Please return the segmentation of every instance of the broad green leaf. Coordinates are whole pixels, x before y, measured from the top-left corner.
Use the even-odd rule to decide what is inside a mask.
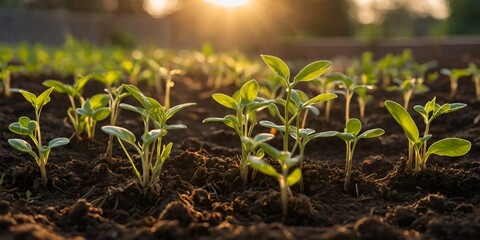
[[[269,55],[260,55],[263,60],[272,71],[278,76],[283,79],[287,83],[289,82],[290,76],[290,71],[287,65],[284,61],[277,57]]]
[[[345,133],[339,132],[335,135],[337,136],[343,140],[347,142],[352,141],[353,141],[357,138],[351,133]]]
[[[25,90],[20,90],[19,92],[23,95],[26,100],[31,103],[34,108],[36,107],[36,99],[37,99],[35,95],[34,94],[29,92]]]
[[[354,135],[356,137],[361,130],[362,126],[361,121],[355,118],[352,118],[347,121],[345,131],[346,133],[350,133]]]
[[[133,85],[127,84],[128,85],[124,85],[124,88],[141,103],[142,106],[147,110],[151,109],[151,105],[147,98],[141,91],[139,88]]]
[[[259,88],[259,86],[256,80],[250,80],[243,85],[240,90],[240,98],[242,103],[245,104],[254,101],[257,96]]]
[[[52,87],[46,90],[37,97],[35,103],[35,108],[38,109],[44,106],[45,105],[50,101],[50,97],[49,97],[54,88],[55,87]]]
[[[432,154],[443,156],[455,157],[464,155],[469,151],[471,147],[471,143],[468,141],[463,139],[457,138],[447,138],[438,141],[432,144],[428,149],[426,155],[427,157]]]
[[[330,137],[337,136],[335,135],[339,132],[333,131],[326,131],[324,132],[315,133],[313,134],[308,136],[307,141],[307,142],[313,139],[321,137]]]
[[[254,138],[253,141],[257,143],[260,143],[268,141],[274,138],[274,135],[267,133],[259,133],[261,134],[257,134]]]
[[[461,103],[453,103],[449,104],[450,106],[450,108],[446,111],[444,112],[446,113],[450,113],[461,109],[467,106],[467,104]]]
[[[372,138],[380,136],[384,134],[386,132],[383,129],[379,128],[374,128],[376,129],[371,129],[364,132],[357,137],[358,139],[363,138]]]
[[[280,159],[283,153],[274,147],[266,143],[262,143],[258,145],[264,150],[265,154],[266,153],[270,156],[275,159]]]
[[[231,97],[227,95],[219,93],[216,93],[212,95],[212,98],[220,104],[228,108],[236,110],[238,105],[234,98]]]
[[[20,117],[19,120],[19,122],[15,122],[9,125],[9,130],[13,132],[14,133],[21,135],[29,135],[35,131],[36,129],[36,121],[31,120],[27,117]]]
[[[124,103],[121,103],[119,106],[124,109],[138,113],[143,117],[141,118],[145,118],[147,117],[147,113],[145,109],[128,104]]]
[[[162,134],[162,130],[160,129],[155,129],[143,134],[141,137],[143,144],[148,145],[150,144],[158,138]]]
[[[302,172],[300,168],[297,168],[291,172],[288,176],[286,180],[288,186],[291,186],[295,184],[300,180],[301,180],[302,176]]]
[[[419,132],[417,127],[415,123],[409,113],[399,104],[395,102],[388,100],[384,102],[387,109],[393,117],[399,124],[402,128],[403,129],[406,136],[411,142],[417,142],[419,138]]]
[[[266,175],[272,176],[278,179],[280,176],[280,175],[275,169],[275,168],[260,158],[250,155],[248,158],[250,165],[259,171]]]
[[[131,144],[135,145],[136,139],[134,134],[130,131],[129,130],[122,127],[109,125],[101,127],[102,131],[103,131],[108,134],[111,135],[115,136]]]
[[[69,95],[74,95],[74,93],[75,89],[72,86],[68,85],[56,80],[47,80],[42,83],[42,84],[47,87],[54,87],[54,91],[58,92],[59,93],[65,93]]]
[[[59,137],[61,138],[55,138],[51,140],[48,144],[48,148],[53,148],[65,145],[69,143],[70,141],[69,139],[64,137]]]
[[[109,116],[111,112],[110,108],[106,107],[102,107],[93,111],[93,119],[96,121],[101,121],[105,119]]]
[[[30,144],[24,140],[20,139],[15,138],[11,139],[8,139],[8,142],[10,145],[11,146],[17,150],[24,152],[30,153],[34,153]]]
[[[291,154],[288,152],[285,153],[286,157],[284,161],[281,162],[284,162],[287,166],[288,168],[293,167],[293,166],[298,164],[300,160],[301,159],[297,156],[298,157],[291,157]]]
[[[109,102],[109,98],[107,94],[97,94],[93,96],[89,99],[90,104],[92,109],[96,109],[98,108],[107,106]]]
[[[91,75],[81,76],[80,74],[76,79],[74,85],[74,87],[76,91],[82,91],[87,82],[91,79]]]
[[[277,125],[272,122],[265,120],[259,122],[260,125],[267,128],[271,128],[275,129],[280,132],[285,132],[285,126],[281,125]]]
[[[185,103],[181,104],[171,107],[167,110],[165,114],[166,116],[166,120],[167,120],[174,116],[176,113],[185,108],[188,107],[196,105],[196,103]]]
[[[294,83],[297,83],[303,81],[310,81],[322,75],[329,70],[330,67],[332,63],[329,61],[317,61],[312,63],[311,63],[304,67],[294,78]]]
[[[216,117],[210,117],[203,120],[202,123],[213,122],[222,122],[229,127],[236,129],[239,128],[240,125],[235,117],[231,115],[227,115],[227,116],[222,118]]]
[[[337,98],[337,95],[332,93],[323,93],[318,95],[304,103],[304,106],[307,106],[320,103],[323,102]]]

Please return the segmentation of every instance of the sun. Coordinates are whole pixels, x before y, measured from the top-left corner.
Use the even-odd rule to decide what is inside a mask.
[[[249,0],[204,0],[209,3],[210,3],[227,8],[234,8],[239,7],[243,5],[245,5],[251,1]]]

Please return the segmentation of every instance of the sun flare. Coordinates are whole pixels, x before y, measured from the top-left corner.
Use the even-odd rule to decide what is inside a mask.
[[[206,2],[214,4],[220,6],[228,8],[234,8],[239,7],[245,5],[251,1],[249,0],[205,0]]]

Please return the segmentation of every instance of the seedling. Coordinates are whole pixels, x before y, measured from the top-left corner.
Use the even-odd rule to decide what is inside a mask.
[[[476,93],[476,97],[477,101],[480,101],[480,70],[474,63],[470,63],[468,69],[469,72],[472,76],[473,80],[475,84]]]
[[[55,92],[63,93],[67,94],[71,106],[67,109],[67,115],[75,132],[74,135],[76,136],[77,140],[81,140],[81,135],[83,131],[85,124],[84,118],[83,118],[76,112],[77,106],[83,106],[85,101],[83,97],[83,90],[87,82],[90,80],[91,76],[84,76],[78,75],[75,79],[73,85],[66,84],[56,80],[47,80],[43,82],[43,85],[49,87],[54,87]]]
[[[298,164],[300,158],[296,157],[292,157],[291,153],[287,151],[280,151],[270,145],[266,143],[262,143],[259,145],[263,150],[263,151],[273,158],[278,161],[281,166],[281,170],[279,173],[273,166],[266,162],[260,157],[250,155],[249,160],[250,164],[256,169],[266,175],[272,176],[278,180],[280,187],[281,198],[282,212],[282,221],[285,222],[288,218],[288,197],[289,187],[297,183],[302,177],[302,172],[300,168],[296,168],[291,172],[288,170]]]
[[[377,81],[376,77],[373,75],[369,75],[363,74],[360,81],[362,85],[366,87],[364,87],[356,88],[355,91],[357,95],[357,101],[359,106],[360,118],[361,121],[364,121],[365,117],[366,104],[372,101],[373,97],[369,92],[369,90],[374,90],[376,85]]]
[[[385,105],[390,113],[402,128],[409,142],[409,156],[407,160],[406,168],[407,172],[412,170],[413,154],[415,157],[415,172],[419,172],[426,169],[426,163],[429,157],[433,154],[443,156],[456,157],[465,155],[471,149],[471,144],[469,141],[459,138],[445,138],[434,143],[424,151],[424,146],[429,138],[430,139],[433,135],[429,134],[422,136],[421,138],[417,126],[408,112],[399,104],[392,101],[386,100]],[[416,109],[427,121],[429,125],[433,119],[445,113],[455,111],[464,107],[463,105],[453,104],[445,104],[441,106],[437,105],[434,99],[426,104],[425,107],[418,106]]]
[[[441,73],[450,77],[450,96],[453,97],[457,94],[458,84],[459,79],[466,76],[470,75],[468,69],[447,69],[445,68],[441,70]]]
[[[354,79],[343,74],[339,73],[333,73],[335,74],[330,74],[326,76],[326,77],[332,81],[336,81],[338,84],[338,90],[337,90],[333,92],[337,94],[344,95],[345,97],[345,124],[350,118],[350,106],[351,100],[354,94],[357,92],[362,91],[359,89],[373,89],[373,86],[369,85],[358,84]]]
[[[111,109],[107,106],[109,102],[109,97],[105,94],[97,94],[86,100],[81,108],[76,108],[76,112],[84,118],[86,128],[87,136],[89,140],[93,140],[95,135],[96,123],[105,119],[110,115]]]
[[[105,89],[109,97],[109,108],[111,112],[110,115],[110,125],[115,126],[120,112],[120,110],[119,106],[122,100],[126,97],[130,95],[128,92],[124,92],[124,85],[122,85],[117,88],[113,87],[109,89]],[[107,149],[106,151],[108,159],[112,159],[113,145],[113,135],[109,135],[109,139]]]
[[[8,139],[8,143],[17,150],[28,153],[33,157],[40,168],[43,185],[46,186],[48,182],[46,171],[46,166],[51,149],[64,145],[69,144],[69,139],[62,137],[53,139],[46,145],[42,145],[42,140],[40,126],[40,116],[43,108],[50,100],[50,95],[53,90],[53,86],[37,96],[25,90],[18,90],[24,97],[34,107],[35,113],[35,120],[32,120],[25,116],[21,116],[18,121],[9,125],[9,130],[16,134],[30,137],[37,149],[38,153],[34,152],[31,145],[25,140],[16,138]]]
[[[128,82],[133,85],[136,85],[138,81],[138,76],[140,73],[142,69],[142,61],[140,60],[135,60],[137,59],[133,60],[125,60],[121,62],[121,66],[122,68],[126,73],[128,77]]]
[[[248,166],[248,155],[256,149],[250,146],[244,139],[250,139],[254,128],[257,123],[257,118],[256,116],[257,112],[265,108],[269,105],[273,103],[273,100],[268,100],[258,97],[259,86],[256,80],[250,80],[241,87],[239,92],[231,97],[227,95],[219,93],[212,94],[213,99],[223,106],[236,111],[236,115],[227,115],[224,117],[212,117],[204,119],[203,122],[222,122],[229,127],[233,128],[241,140],[241,148],[242,150],[240,162],[240,174],[245,184],[248,180],[249,171]]]
[[[105,133],[115,136],[120,144],[131,164],[135,175],[140,183],[142,189],[146,192],[151,190],[157,194],[159,191],[160,174],[165,161],[169,156],[173,145],[172,141],[166,145],[162,145],[163,138],[170,130],[185,129],[186,125],[180,124],[167,125],[166,122],[179,111],[187,107],[195,105],[195,103],[187,103],[175,106],[167,109],[154,99],[146,96],[136,87],[132,85],[124,85],[124,88],[139,101],[142,107],[138,107],[124,103],[120,104],[120,107],[140,114],[144,124],[144,132],[141,137],[142,142],[137,142],[135,135],[129,130],[123,127],[108,125],[101,128]],[[132,146],[136,154],[140,155],[142,166],[142,173],[139,172],[134,162],[133,155],[129,153],[124,143],[127,143]],[[153,129],[150,129],[150,125],[153,125]]]
[[[289,145],[289,138],[292,131],[292,125],[295,120],[299,125],[301,112],[308,109],[318,113],[318,110],[312,105],[335,98],[337,96],[331,93],[321,94],[313,98],[303,102],[298,91],[293,89],[299,82],[308,82],[313,80],[327,72],[331,65],[331,61],[318,61],[311,63],[306,66],[291,80],[290,77],[290,70],[285,62],[278,57],[267,55],[261,55],[262,59],[273,72],[276,75],[282,80],[282,84],[286,87],[286,99],[277,99],[276,103],[283,107],[283,117],[276,105],[271,105],[271,107],[281,121],[283,125],[276,128],[283,133],[283,151],[288,151]],[[272,128],[275,124],[268,121],[260,121],[261,126]]]
[[[359,135],[362,127],[361,121],[355,118],[347,120],[346,127],[343,132],[330,131],[323,134],[326,136],[336,136],[342,139],[346,144],[346,158],[345,173],[344,188],[345,192],[349,188],[351,176],[352,164],[353,160],[353,156],[357,143],[361,139],[374,138],[382,135],[386,132],[383,129],[379,128],[372,129],[364,131],[363,133]]]
[[[318,89],[320,93],[330,93],[334,91],[335,85],[335,81],[332,80],[324,77],[320,77],[310,82],[314,86]],[[320,108],[321,107],[322,107],[325,102],[325,121],[329,121],[330,120],[330,116],[331,108],[333,102],[333,98],[331,101],[322,102],[318,104]]]
[[[393,86],[387,87],[387,91],[397,91],[401,93],[403,97],[403,106],[406,110],[407,109],[409,105],[409,103],[414,94],[422,94],[429,91],[429,88],[425,85],[423,83],[423,78],[407,78],[406,80],[402,81],[394,81],[399,85],[397,86]]]
[[[159,71],[161,78],[165,79],[165,91],[164,102],[164,106],[166,109],[170,108],[170,92],[172,87],[174,86],[173,77],[177,75],[181,75],[183,73],[182,71],[177,69],[169,70],[163,67],[161,67],[160,66]]]

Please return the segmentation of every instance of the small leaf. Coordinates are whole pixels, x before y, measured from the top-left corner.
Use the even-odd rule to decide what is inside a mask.
[[[145,109],[128,104],[124,103],[121,103],[119,106],[124,109],[135,112],[141,115],[143,119],[147,117],[147,113]]]
[[[166,120],[167,120],[174,116],[176,113],[185,108],[188,107],[196,105],[196,103],[185,103],[181,104],[171,107],[167,110],[165,114],[166,116]]]
[[[259,86],[256,80],[250,80],[243,85],[240,90],[240,98],[242,103],[245,104],[254,101],[257,96],[259,88]]]
[[[122,127],[109,125],[101,127],[102,131],[103,131],[108,134],[111,135],[115,136],[131,144],[135,144],[136,139],[134,134],[130,131],[129,130]]]
[[[300,168],[297,168],[291,172],[288,176],[286,181],[288,186],[291,186],[295,184],[300,180],[301,180],[302,176],[302,172]]]
[[[414,110],[420,114],[425,119],[427,115],[427,111],[426,110],[423,106],[419,105],[415,105],[417,106],[414,106]]]
[[[262,143],[258,145],[264,150],[265,154],[266,153],[270,156],[275,159],[280,159],[280,158],[283,153],[274,147],[266,143]]]
[[[438,141],[434,143],[428,148],[427,153],[426,152],[427,157],[432,154],[434,154],[442,156],[455,157],[464,155],[469,151],[471,147],[471,143],[468,141],[463,139],[457,138],[447,138]]]
[[[42,107],[47,104],[50,100],[50,97],[49,97],[54,88],[55,87],[51,87],[40,94],[36,99],[35,104],[35,108],[38,109]]]
[[[330,67],[332,63],[329,61],[317,61],[312,63],[311,63],[304,67],[294,78],[294,83],[297,83],[303,81],[310,81],[322,75],[329,70]]]
[[[59,137],[61,138],[56,138],[51,140],[48,144],[48,148],[53,148],[65,145],[69,143],[70,141],[69,139],[64,137]]]
[[[312,106],[306,106],[305,109],[309,110],[311,112],[316,116],[318,116],[320,113],[318,109],[316,107]]]
[[[353,134],[349,133],[345,133],[339,132],[335,135],[337,136],[343,140],[347,142],[352,141],[354,141],[356,138]]]
[[[359,135],[358,134],[361,130],[362,126],[361,122],[357,119],[356,118],[352,118],[347,121],[346,126],[345,132],[353,134],[355,136]]]
[[[177,130],[186,129],[187,127],[186,125],[182,124],[170,124],[172,125],[167,125],[166,124],[165,129],[169,131],[172,130]]]
[[[250,155],[248,158],[250,165],[259,171],[266,175],[272,176],[278,179],[280,176],[280,175],[275,169],[275,168],[260,158]]]
[[[23,95],[26,100],[31,103],[34,108],[36,107],[36,96],[32,93],[29,92],[25,90],[20,90],[19,92]]]
[[[287,65],[284,61],[277,57],[268,55],[260,55],[263,60],[272,71],[278,76],[283,79],[287,83],[289,82],[290,76],[290,71]]]
[[[161,155],[161,164],[163,164],[163,163],[170,155],[172,147],[173,147],[173,143],[171,142],[168,144],[163,146],[163,149]]]
[[[238,105],[236,101],[231,97],[227,95],[219,93],[217,93],[212,95],[212,98],[220,104],[228,108],[237,110],[237,105]]]
[[[287,156],[283,162],[287,165],[288,168],[290,168],[298,164],[300,160],[301,159],[297,156],[298,157],[291,157],[291,154],[289,152],[285,152],[288,154],[284,154]]]
[[[92,109],[96,109],[98,108],[107,106],[109,102],[109,98],[107,94],[97,94],[93,96],[89,99],[90,104]]]
[[[93,119],[96,121],[101,121],[105,119],[110,115],[111,111],[108,107],[104,107],[97,109],[93,111]]]
[[[27,142],[26,141],[21,139],[14,138],[12,139],[8,139],[8,143],[14,148],[17,150],[24,152],[33,152],[32,149],[31,145]]]
[[[380,128],[374,128],[376,129],[371,129],[366,131],[358,136],[358,138],[372,138],[380,136],[384,134],[386,132],[382,129]]]
[[[265,133],[259,133],[261,134],[257,134],[254,138],[253,141],[257,143],[260,143],[268,141],[274,138],[274,135],[273,134]]]
[[[280,132],[285,132],[285,126],[281,125],[277,125],[272,122],[265,120],[262,121],[261,120],[259,124],[264,127],[269,128],[273,128]]]
[[[137,87],[133,85],[127,84],[128,85],[123,85],[126,90],[140,102],[143,107],[147,110],[151,109],[151,105],[149,101],[146,96],[142,93],[140,89]]]
[[[320,94],[304,103],[304,106],[307,106],[320,103],[323,102],[337,98],[337,95],[332,93],[322,93],[324,94]]]
[[[145,145],[149,145],[150,144],[158,138],[162,134],[162,130],[160,129],[154,129],[148,132],[143,134],[141,137],[142,140]]]
[[[69,95],[73,95],[74,91],[75,91],[72,87],[61,82],[56,80],[47,80],[42,83],[42,84],[47,87],[54,87],[54,91],[60,93],[65,93]]]
[[[387,109],[393,117],[402,128],[403,129],[406,136],[411,142],[417,142],[419,137],[419,132],[417,127],[415,123],[409,113],[399,104],[395,102],[388,100],[384,102]]]

